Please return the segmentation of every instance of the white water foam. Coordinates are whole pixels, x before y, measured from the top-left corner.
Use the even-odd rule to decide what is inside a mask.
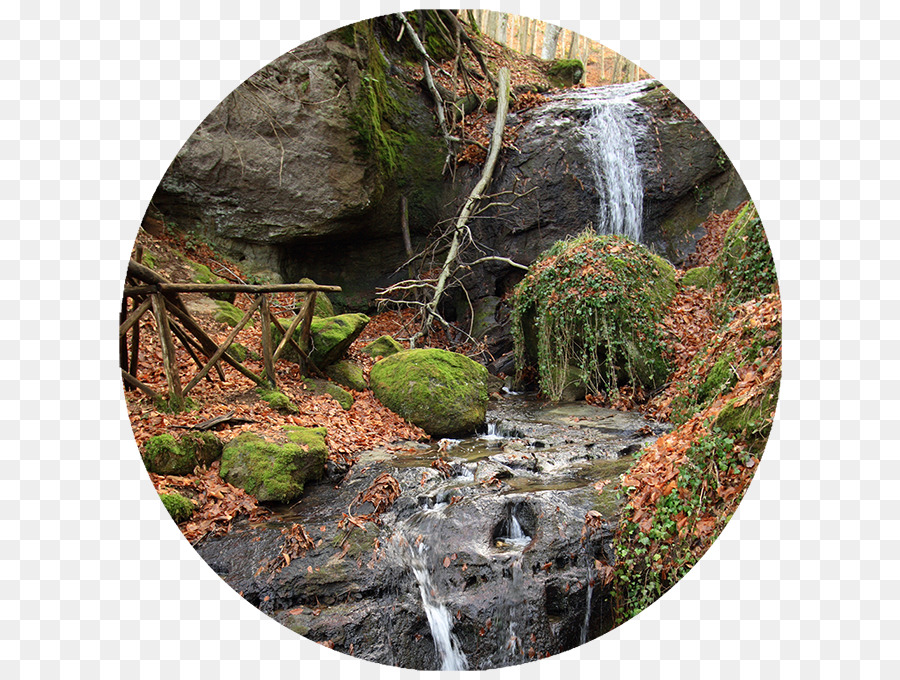
[[[621,99],[597,99],[592,102],[591,117],[583,129],[585,149],[589,158],[596,189],[600,196],[596,232],[604,234],[621,235],[640,243],[642,232],[643,198],[643,187],[640,167],[635,149],[635,142],[642,132],[630,113],[638,109],[633,102]]]

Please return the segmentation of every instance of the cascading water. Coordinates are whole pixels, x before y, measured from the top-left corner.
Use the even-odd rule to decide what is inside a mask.
[[[583,129],[585,147],[590,163],[595,185],[600,197],[596,229],[598,233],[622,235],[636,242],[641,241],[643,205],[643,187],[640,167],[635,149],[635,143],[641,132],[633,114],[638,109],[634,103],[624,99],[598,99],[593,102],[590,119]]]
[[[591,609],[594,581],[593,569],[591,564],[592,560],[588,557],[586,596],[585,616],[582,625],[580,639],[580,644],[584,645],[587,642],[590,628]]]

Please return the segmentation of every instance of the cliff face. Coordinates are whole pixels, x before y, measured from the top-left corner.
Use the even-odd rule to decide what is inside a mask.
[[[385,60],[379,42],[356,25],[318,38],[283,55],[248,79],[211,112],[177,155],[154,196],[154,206],[183,229],[200,233],[228,255],[279,273],[287,281],[304,277],[345,287],[344,305],[363,309],[373,301],[375,288],[405,277],[395,273],[406,258],[400,228],[400,196],[407,197],[414,246],[424,245],[433,226],[449,217],[477,179],[481,169],[463,165],[452,179],[441,175],[446,149],[438,133],[428,98],[400,67]],[[653,80],[625,85],[564,91],[539,106],[509,116],[508,133],[517,130],[513,148],[504,151],[490,190],[512,204],[485,211],[471,226],[478,241],[489,250],[527,265],[552,243],[598,224],[598,214],[609,195],[597,186],[614,180],[597,171],[584,135],[596,98],[627,98],[626,122],[634,128],[634,154],[639,170],[642,199],[642,242],[677,264],[693,250],[698,228],[709,212],[732,208],[748,197],[745,188],[711,133],[666,89]],[[502,295],[520,276],[516,270],[495,262],[474,270],[466,281],[471,298]]]

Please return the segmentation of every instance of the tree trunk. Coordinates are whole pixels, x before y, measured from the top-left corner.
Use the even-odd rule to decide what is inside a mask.
[[[534,55],[534,46],[536,38],[537,27],[539,22],[533,19],[530,22],[530,26],[527,41],[526,53],[529,55]]]
[[[502,45],[507,45],[508,21],[509,14],[501,11],[498,15],[497,25],[495,35],[495,40]]]
[[[547,24],[544,36],[542,48],[541,58],[546,61],[555,59],[559,36],[561,29],[558,25],[552,24]]]
[[[567,55],[567,59],[572,59],[576,58],[577,54],[577,48],[579,36],[574,31],[570,31],[569,44]]]
[[[518,34],[518,48],[520,52],[525,53],[528,42],[528,36],[531,20],[522,16],[519,21]]]

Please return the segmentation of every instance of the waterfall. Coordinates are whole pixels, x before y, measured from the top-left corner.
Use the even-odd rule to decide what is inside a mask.
[[[435,588],[431,580],[429,567],[425,555],[425,543],[419,543],[417,551],[410,546],[412,557],[410,566],[418,584],[423,606],[429,625],[436,649],[441,661],[441,670],[468,670],[467,658],[460,648],[458,641],[452,631],[453,624],[451,614],[437,597]]]
[[[643,204],[643,188],[640,168],[635,149],[635,143],[640,134],[640,130],[629,113],[637,109],[636,104],[624,99],[597,99],[592,102],[592,111],[589,121],[583,128],[584,144],[590,163],[595,185],[600,197],[596,229],[598,233],[622,235],[636,242],[641,240]]]

